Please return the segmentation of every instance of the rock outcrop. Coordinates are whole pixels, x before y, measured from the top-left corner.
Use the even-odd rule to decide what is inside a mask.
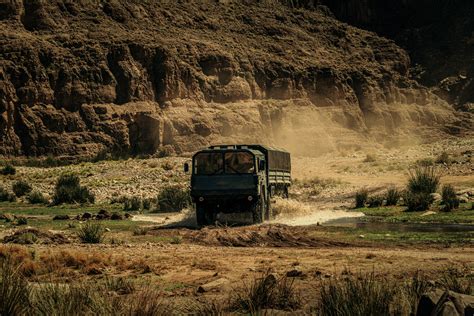
[[[214,1],[185,2],[163,1],[128,1],[11,0],[0,3],[0,155],[37,155],[92,156],[103,150],[136,154],[161,151],[188,152],[213,142],[264,142],[297,147],[307,152],[317,147],[332,146],[326,139],[337,134],[337,141],[350,143],[357,138],[384,139],[417,130],[417,135],[441,130],[459,134],[471,128],[469,121],[457,119],[451,107],[428,90],[409,78],[410,59],[407,53],[392,41],[337,21],[328,10],[292,9],[284,5],[249,4],[245,1],[218,3]]]

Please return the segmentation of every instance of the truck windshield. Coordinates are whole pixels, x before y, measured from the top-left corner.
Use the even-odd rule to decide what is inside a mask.
[[[223,173],[223,157],[222,153],[200,153],[195,156],[194,167],[195,168],[194,172],[195,174],[208,175],[219,174]]]
[[[254,158],[252,154],[248,152],[225,152],[225,172],[232,174],[243,174],[254,173],[255,169]]]

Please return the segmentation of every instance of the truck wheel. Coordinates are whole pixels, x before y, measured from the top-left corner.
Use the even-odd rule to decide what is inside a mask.
[[[206,215],[206,211],[204,207],[202,206],[196,206],[196,218],[198,226],[203,226],[207,225]]]
[[[262,220],[264,213],[265,215],[264,204],[261,198],[260,201],[254,206],[252,214],[253,216],[253,223],[255,224],[262,223]]]
[[[216,221],[216,214],[213,209],[207,209],[205,213],[205,218],[207,225],[214,225]]]
[[[268,215],[268,218],[265,220],[272,220],[273,218],[273,216],[271,206],[271,202],[269,199],[266,204],[267,208],[267,211],[266,211]]]

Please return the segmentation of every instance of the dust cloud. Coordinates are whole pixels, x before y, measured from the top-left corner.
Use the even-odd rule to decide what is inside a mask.
[[[327,209],[317,210],[315,205],[301,202],[291,199],[276,198],[272,204],[272,212],[275,218],[265,223],[276,224],[282,224],[290,226],[303,226],[323,224],[329,221],[345,218],[357,218],[365,215],[360,212],[352,212],[341,210],[333,210]],[[148,222],[156,224],[162,228],[196,228],[197,226],[194,209],[186,209],[179,213],[136,215],[131,219],[134,221]],[[218,219],[218,225],[228,225],[232,226],[246,224],[251,224],[252,218],[251,213],[227,214],[220,213],[217,217]]]

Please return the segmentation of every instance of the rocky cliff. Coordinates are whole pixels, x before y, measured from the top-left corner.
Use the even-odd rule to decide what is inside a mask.
[[[383,36],[394,39],[396,43],[408,51],[412,60],[414,77],[424,85],[435,88],[435,93],[462,110],[469,110],[474,111],[474,2],[469,0],[397,0],[393,1],[359,0],[319,0],[319,4],[327,5],[338,19],[359,27],[373,31]],[[313,0],[308,0],[299,2],[300,6],[315,7]]]
[[[469,118],[456,116],[450,106],[409,77],[409,55],[392,41],[337,21],[324,6],[309,10],[265,3],[250,4],[246,1],[218,3],[214,1],[135,1],[7,0],[0,3],[0,155],[94,155],[103,150],[132,153],[188,152],[213,142],[256,142],[275,143],[307,152],[317,147],[334,146],[327,139],[350,146],[353,139],[366,138],[382,140],[409,133],[432,135],[433,130],[460,133],[470,128]]]

